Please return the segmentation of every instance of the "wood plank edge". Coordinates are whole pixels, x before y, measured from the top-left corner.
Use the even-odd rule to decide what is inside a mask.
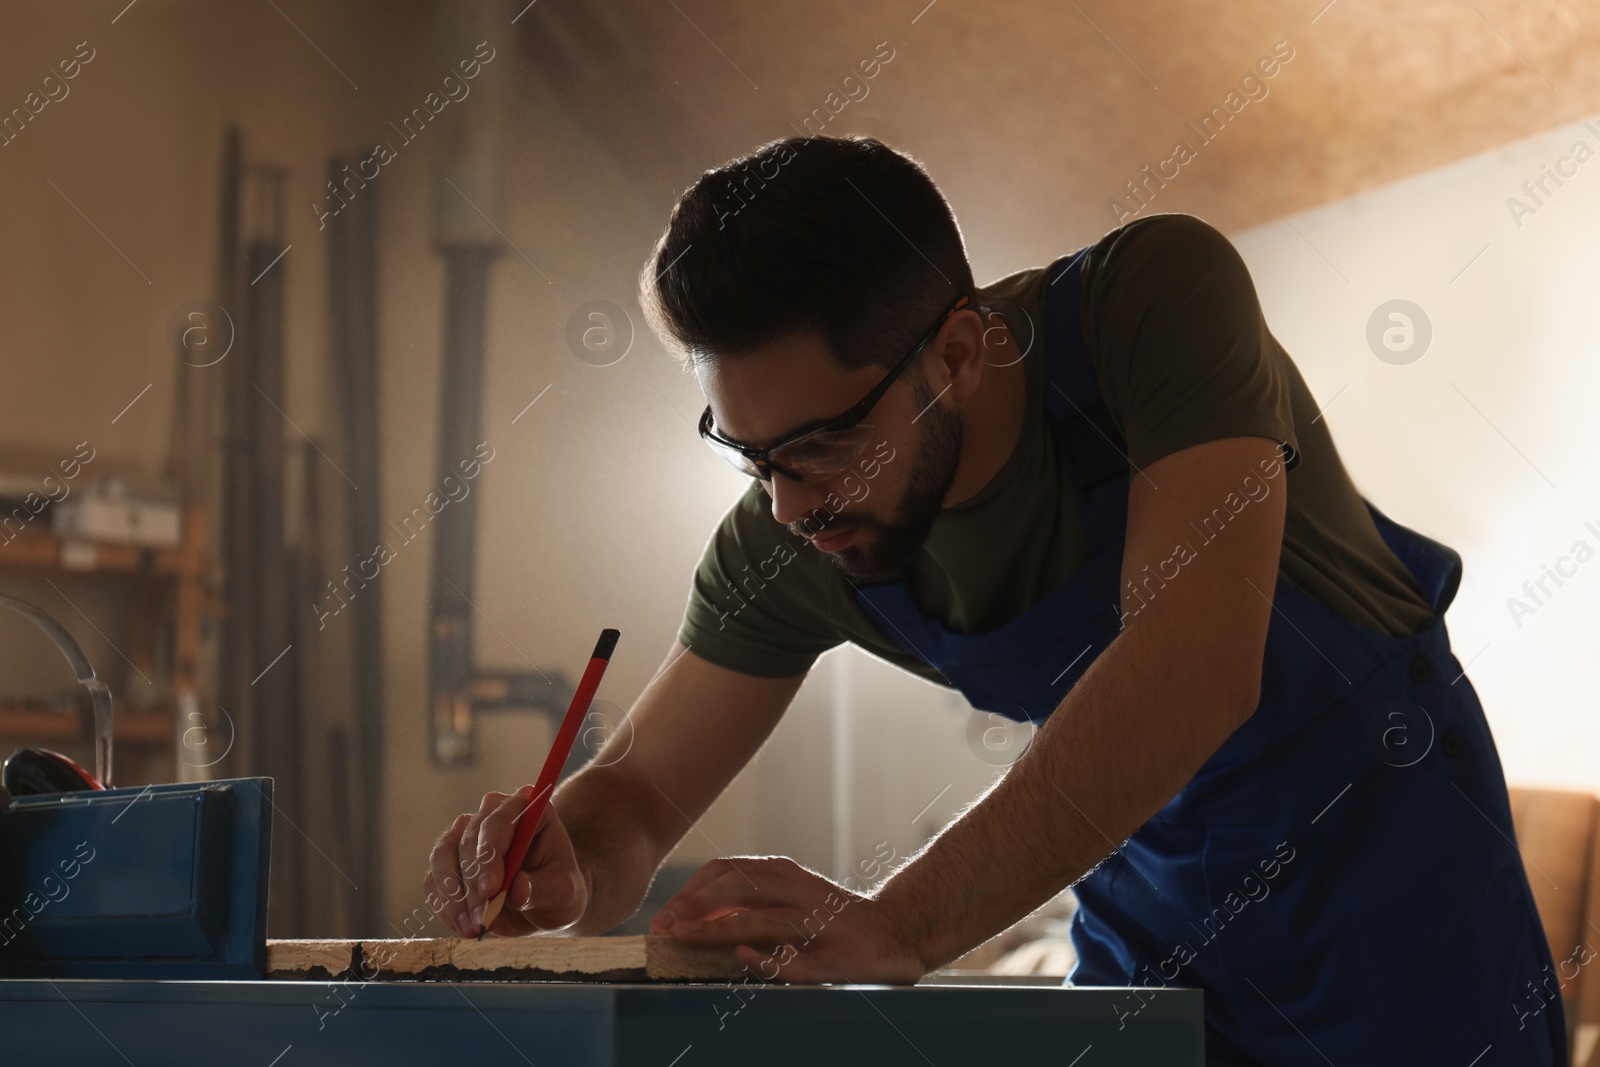
[[[725,980],[747,976],[731,949],[687,946],[669,937],[630,937],[494,939],[480,943],[466,939],[268,939],[266,975],[267,979],[364,981],[507,980],[612,982]]]

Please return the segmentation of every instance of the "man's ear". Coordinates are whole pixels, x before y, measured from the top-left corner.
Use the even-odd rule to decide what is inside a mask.
[[[983,321],[976,311],[965,309],[952,315],[942,327],[943,341],[938,357],[943,366],[953,397],[958,400],[964,399],[978,388],[985,365],[984,332]]]

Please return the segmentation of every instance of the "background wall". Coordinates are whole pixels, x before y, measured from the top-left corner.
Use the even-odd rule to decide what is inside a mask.
[[[1325,411],[1346,462],[1367,498],[1399,520],[1457,548],[1466,563],[1461,591],[1448,616],[1454,647],[1484,701],[1509,777],[1522,782],[1600,788],[1600,723],[1594,713],[1597,676],[1593,650],[1600,605],[1600,569],[1578,561],[1600,550],[1600,487],[1593,416],[1600,377],[1600,323],[1593,312],[1600,273],[1600,121],[1556,128],[1471,159],[1234,236],[1252,270],[1271,328],[1294,356]],[[1364,337],[1372,311],[1393,298],[1413,301],[1431,324],[1432,345],[1401,366],[1375,358]],[[1523,186],[1558,168],[1570,177],[1531,195]],[[1564,574],[1530,595],[1523,582],[1537,582],[1558,565]]]
[[[1462,551],[1468,574],[1449,621],[1515,780],[1600,788],[1589,650],[1600,566],[1583,568],[1518,628],[1504,602],[1600,523],[1585,407],[1594,397],[1597,165],[1586,165],[1518,227],[1504,202],[1589,134],[1575,122],[1600,111],[1599,14],[1580,3],[1242,3],[1217,12],[1196,5],[831,3],[594,4],[547,0],[506,5],[479,86],[505,78],[515,103],[504,122],[502,196],[484,208],[507,243],[490,276],[486,439],[496,454],[480,478],[476,651],[486,666],[577,669],[604,624],[625,632],[602,696],[626,708],[665,655],[706,533],[743,485],[692,433],[703,398],[648,334],[636,305],[637,274],[679,191],[707,166],[796,130],[875,134],[923,159],[957,209],[977,275],[993,278],[1085,244],[1134,212],[1191,211],[1232,235],[1253,270],[1268,318],[1321,400],[1358,485],[1387,512]],[[12,4],[0,50],[0,109],[13,106],[84,39],[97,56],[0,156],[0,457],[7,468],[42,470],[90,439],[98,470],[161,477],[178,375],[203,373],[174,360],[162,331],[177,304],[212,294],[221,131],[237,121],[251,161],[288,168],[288,391],[280,398],[286,446],[336,431],[327,388],[326,232],[315,215],[329,154],[362,155],[435,87],[450,62],[428,2]],[[1013,745],[952,696],[847,650],[824,658],[774,739],[679,850],[685,864],[722,852],[784,852],[839,873],[884,840],[905,853],[989,782]],[[487,789],[524,781],[549,741],[542,719],[509,713],[485,720],[475,766],[441,771],[427,756],[425,652],[429,545],[425,535],[383,570],[388,852],[374,890],[397,919],[418,904],[424,854],[436,832]],[[369,190],[380,202],[382,515],[398,520],[434,486],[443,276],[431,232],[440,141],[431,129],[404,147]],[[81,614],[44,585],[6,582],[59,614],[132,703],[142,683],[118,665],[128,616],[109,591],[72,593]],[[1416,302],[1433,325],[1430,349],[1405,366],[1380,361],[1364,339],[1370,314],[1391,298]],[[625,359],[604,368],[579,360],[567,343],[568,323],[587,300],[621,306],[636,334]],[[55,666],[25,629],[0,619],[0,681],[19,693],[60,685]],[[1280,40],[1294,54],[1211,142],[1193,129]],[[894,54],[863,92],[842,80],[883,42]],[[1198,151],[1170,181],[1146,178],[1183,138]],[[470,96],[439,115],[443,125],[482,103]]]

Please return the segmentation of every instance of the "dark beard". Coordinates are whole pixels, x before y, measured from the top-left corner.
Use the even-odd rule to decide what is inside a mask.
[[[907,563],[923,546],[953,482],[959,461],[963,434],[962,416],[937,405],[925,382],[919,379],[913,384],[917,406],[925,411],[918,420],[920,448],[892,523],[864,518],[857,524],[876,533],[865,547],[848,547],[831,556],[836,564],[851,580],[865,584],[899,579]]]

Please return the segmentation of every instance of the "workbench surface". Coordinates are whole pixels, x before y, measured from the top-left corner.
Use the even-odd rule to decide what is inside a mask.
[[[965,1064],[1202,1067],[1203,1055],[1202,993],[1197,990],[1144,990],[1142,1002],[1126,989],[934,984],[915,986],[763,986],[564,983],[48,980],[0,980],[0,1029],[8,1063],[181,1067],[220,1064],[283,1067],[316,1064],[531,1064],[541,1067],[712,1067],[735,1064],[768,1067],[845,1063],[959,1065]]]

